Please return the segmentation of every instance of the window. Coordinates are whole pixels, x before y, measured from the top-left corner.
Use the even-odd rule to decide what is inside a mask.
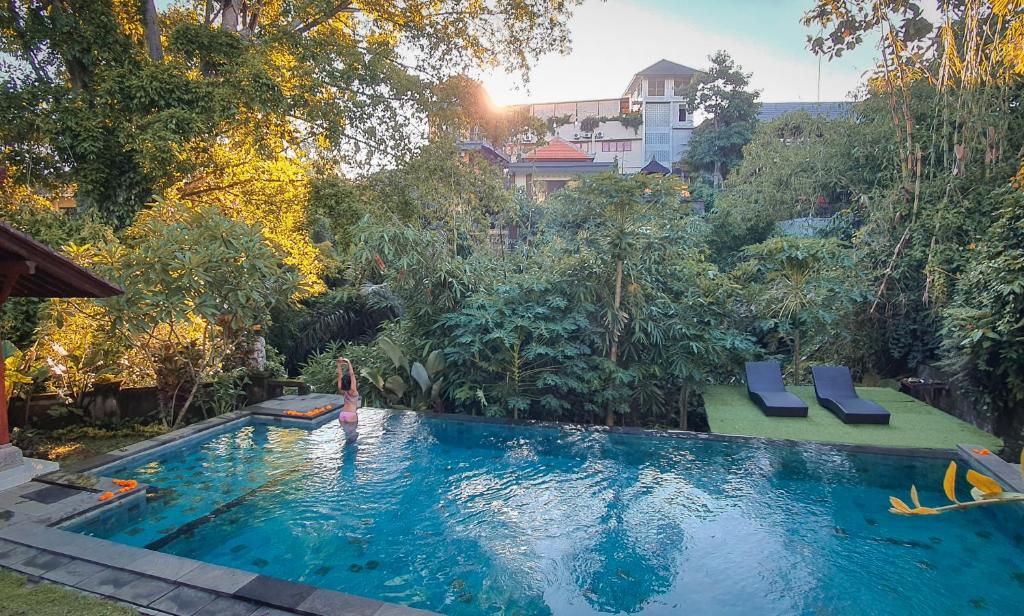
[[[623,152],[632,151],[632,141],[606,141],[602,143],[602,152]]]
[[[687,118],[687,111],[684,105],[678,105],[677,120],[679,122],[686,122]]]
[[[665,96],[665,79],[650,79],[648,83],[648,96]]]
[[[688,79],[675,79],[673,82],[673,94],[679,97],[685,88],[689,81]]]

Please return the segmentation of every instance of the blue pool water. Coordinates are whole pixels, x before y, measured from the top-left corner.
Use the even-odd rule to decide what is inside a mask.
[[[1024,602],[1024,527],[1017,512],[981,510],[910,519],[889,514],[887,498],[916,484],[925,503],[942,504],[943,460],[844,453],[825,446],[780,447],[775,445],[618,435],[594,431],[516,427],[427,419],[414,414],[364,411],[357,443],[346,445],[336,421],[314,430],[251,424],[107,473],[152,485],[144,505],[80,523],[71,529],[124,543],[453,615],[726,614],[1015,614]]]

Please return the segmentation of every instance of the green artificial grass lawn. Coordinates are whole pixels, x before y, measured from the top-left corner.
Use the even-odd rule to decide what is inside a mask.
[[[880,387],[856,387],[860,397],[877,402],[891,413],[890,425],[850,425],[842,423],[835,415],[816,403],[813,386],[788,386],[788,390],[804,400],[809,406],[808,416],[804,418],[768,417],[748,398],[745,386],[718,385],[709,387],[704,396],[710,429],[713,433],[811,441],[901,447],[954,449],[958,444],[978,445],[997,451],[1002,448],[1002,440],[944,412],[896,390]]]
[[[126,607],[107,601],[89,596],[49,583],[30,585],[24,576],[8,571],[0,571],[0,614],[7,616],[137,616],[138,612]]]

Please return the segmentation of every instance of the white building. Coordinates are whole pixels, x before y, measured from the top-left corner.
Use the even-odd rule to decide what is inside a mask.
[[[593,157],[593,163],[614,162],[621,173],[636,173],[653,159],[670,168],[682,158],[694,127],[692,115],[683,102],[682,92],[699,71],[667,60],[661,60],[634,75],[620,98],[541,103],[524,105],[533,116],[549,121],[554,126],[548,138],[562,138]],[[510,148],[510,154],[515,155],[530,144],[518,144]]]

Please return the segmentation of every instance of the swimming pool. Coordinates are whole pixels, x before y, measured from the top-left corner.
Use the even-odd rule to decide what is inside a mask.
[[[222,565],[460,616],[474,614],[901,614],[1018,613],[1024,598],[1024,542],[1017,512],[979,510],[915,519],[887,514],[887,497],[916,483],[926,504],[940,502],[944,460],[849,453],[825,446],[790,447],[761,443],[625,435],[583,430],[522,427],[432,419],[414,414],[362,411],[359,442],[346,445],[336,421],[314,430],[251,423],[103,473],[146,482],[152,489],[143,505],[117,508],[108,516],[80,521],[69,530]]]

